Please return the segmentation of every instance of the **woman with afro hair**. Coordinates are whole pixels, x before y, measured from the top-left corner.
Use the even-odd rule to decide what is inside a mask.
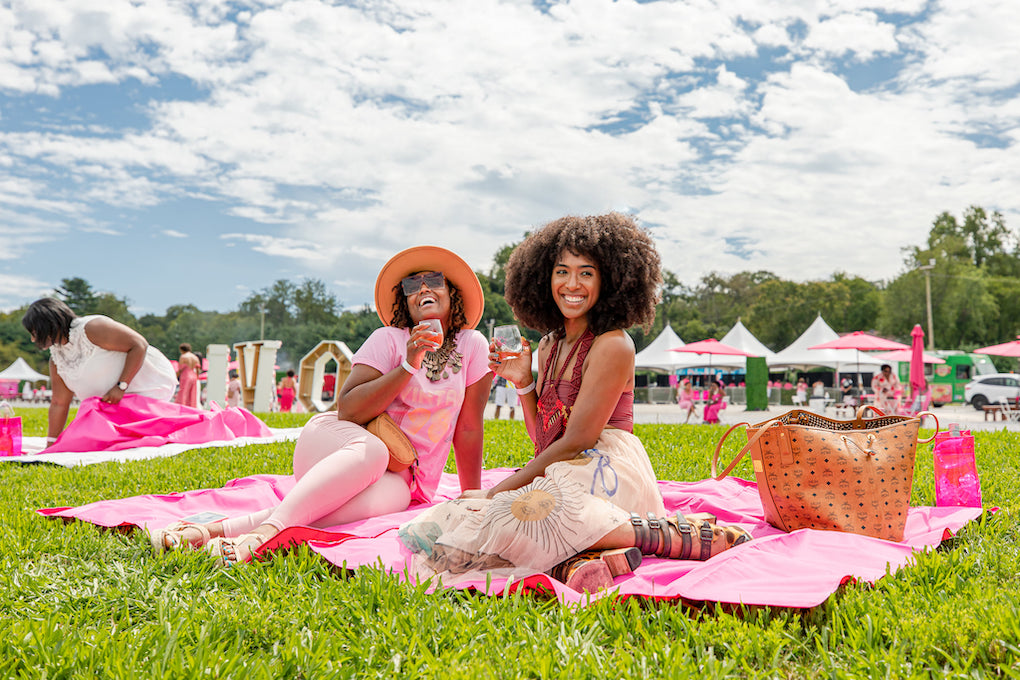
[[[490,343],[489,369],[516,385],[528,431],[535,445],[535,458],[492,488],[464,492],[458,499],[435,506],[400,528],[401,541],[416,554],[418,575],[441,574],[444,583],[456,582],[457,575],[482,569],[517,578],[546,571],[578,591],[611,586],[613,577],[634,570],[644,554],[677,559],[705,559],[749,537],[741,530],[679,515],[667,518],[652,466],[640,441],[633,434],[634,344],[625,330],[636,325],[651,326],[662,281],[659,256],[650,235],[628,216],[615,213],[592,217],[564,217],[531,233],[512,253],[506,267],[506,300],[522,324],[545,333],[538,346],[538,378],[533,379],[531,351],[527,342],[520,357],[501,360]]]

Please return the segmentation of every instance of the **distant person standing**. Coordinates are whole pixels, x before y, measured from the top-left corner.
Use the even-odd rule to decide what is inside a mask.
[[[192,352],[190,344],[182,343],[179,347],[180,355],[178,362],[177,375],[179,383],[179,388],[175,399],[175,403],[191,407],[198,407],[198,378],[201,368],[201,363],[197,356]]]
[[[898,379],[892,372],[891,365],[887,364],[883,364],[879,373],[874,376],[871,382],[871,388],[874,394],[874,406],[884,413],[896,413],[897,402],[895,394],[898,390],[902,392],[902,388]]]
[[[509,407],[509,419],[513,420],[515,417],[515,409],[518,401],[516,389],[508,384],[507,380],[501,376],[497,376],[495,380],[495,389],[494,393],[495,407],[494,419],[499,419],[502,405]]]
[[[238,373],[237,369],[230,369],[229,374],[229,380],[227,385],[226,398],[226,403],[228,407],[237,407],[241,406],[242,396],[242,391],[241,384],[238,377]]]
[[[805,378],[801,377],[798,380],[796,387],[796,393],[792,400],[794,404],[802,406],[806,404],[808,399],[808,386]]]
[[[295,372],[289,369],[278,385],[278,393],[281,412],[291,412],[296,392],[296,387]]]

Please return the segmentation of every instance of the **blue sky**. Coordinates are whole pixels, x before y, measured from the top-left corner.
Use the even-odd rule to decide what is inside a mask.
[[[520,239],[525,231],[561,215],[627,210],[652,230],[666,266],[690,285],[711,271],[769,270],[795,281],[826,278],[838,270],[886,281],[903,271],[902,248],[922,243],[936,214],[977,205],[1004,213],[1008,226],[1020,228],[1020,41],[1020,3],[832,0],[569,1],[415,0],[327,2],[319,1],[10,0],[0,5],[0,309],[15,308],[51,291],[63,277],[83,277],[99,290],[127,297],[133,312],[162,314],[171,304],[192,303],[205,310],[227,311],[277,279],[319,278],[350,308],[371,302],[375,274],[392,252],[421,242],[454,248],[477,269],[487,269],[497,248]]]

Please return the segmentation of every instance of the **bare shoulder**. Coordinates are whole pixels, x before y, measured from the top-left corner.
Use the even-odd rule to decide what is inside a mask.
[[[635,353],[635,347],[632,339],[629,334],[622,330],[611,330],[596,336],[592,345],[592,352],[603,352],[615,354],[618,353],[624,353],[632,355]]]
[[[94,342],[98,338],[104,337],[112,333],[116,334],[127,327],[107,317],[98,315],[87,319],[84,323],[84,330],[87,337]]]
[[[556,343],[556,339],[553,333],[549,333],[541,337],[538,346],[538,353],[540,358],[544,359],[548,354]]]

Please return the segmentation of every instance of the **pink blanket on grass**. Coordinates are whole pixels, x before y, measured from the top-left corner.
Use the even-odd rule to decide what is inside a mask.
[[[982,508],[944,507],[910,508],[903,542],[898,543],[846,533],[802,530],[788,534],[766,524],[755,483],[734,478],[693,482],[659,481],[667,511],[712,512],[725,524],[739,524],[752,533],[754,539],[703,562],[646,557],[635,573],[617,578],[615,587],[591,598],[613,595],[802,608],[818,606],[844,582],[856,580],[871,582],[910,563],[914,552],[935,546],[982,513]],[[231,481],[222,488],[102,501],[75,508],[49,508],[38,511],[45,516],[77,519],[108,527],[133,526],[159,528],[199,512],[214,511],[230,516],[247,513],[277,504],[294,484],[291,476],[259,475]],[[294,526],[261,548],[266,551],[291,542],[306,542],[328,562],[350,569],[381,566],[403,576],[410,557],[396,537],[398,527],[427,506],[417,504],[406,511],[322,530]],[[554,593],[562,602],[585,603],[590,598],[541,573],[513,582],[480,574],[478,578],[458,582],[455,588],[470,588],[493,596],[515,591],[543,588]],[[438,490],[439,500],[454,497],[460,492],[456,476],[445,474]],[[491,486],[512,472],[508,468],[483,471],[483,486]]]
[[[247,410],[235,407],[222,409],[214,403],[209,411],[129,393],[116,405],[104,403],[98,396],[83,400],[75,418],[54,443],[39,453],[98,451],[116,451],[133,448],[158,446],[171,443],[190,444],[234,439],[240,437],[272,437],[270,429],[260,420]]]

